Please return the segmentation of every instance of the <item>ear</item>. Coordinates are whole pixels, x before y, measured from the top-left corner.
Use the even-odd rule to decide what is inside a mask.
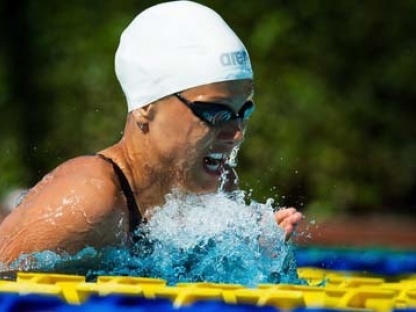
[[[136,109],[131,112],[133,114],[134,118],[137,123],[146,124],[147,124],[152,120],[153,120],[155,112],[155,108],[153,104],[150,104],[143,107],[139,108]]]

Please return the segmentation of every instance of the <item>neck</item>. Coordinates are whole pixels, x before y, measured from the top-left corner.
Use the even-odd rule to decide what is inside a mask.
[[[140,208],[143,216],[147,216],[151,209],[164,204],[165,200],[164,196],[171,191],[173,183],[170,175],[163,171],[164,166],[162,165],[157,153],[149,142],[150,139],[148,135],[140,130],[132,118],[129,118],[126,124],[125,131],[122,139],[114,145],[100,152],[100,154],[112,159],[118,165],[125,175],[135,196],[136,201]]]

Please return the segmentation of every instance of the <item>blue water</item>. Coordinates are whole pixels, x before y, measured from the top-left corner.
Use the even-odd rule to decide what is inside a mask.
[[[75,255],[58,255],[50,251],[21,256],[11,267],[30,271],[53,272],[86,275],[88,280],[93,280],[100,275],[155,277],[166,279],[169,285],[181,282],[198,282],[203,281],[221,283],[238,283],[253,288],[259,283],[304,283],[297,275],[294,247],[285,241],[285,236],[282,230],[277,226],[273,217],[273,208],[271,200],[261,203],[248,200],[244,192],[238,191],[228,195],[221,192],[213,194],[199,196],[182,194],[176,191],[166,196],[166,204],[162,207],[158,207],[149,222],[136,232],[139,241],[131,247],[110,247],[99,250],[92,248],[86,248]]]

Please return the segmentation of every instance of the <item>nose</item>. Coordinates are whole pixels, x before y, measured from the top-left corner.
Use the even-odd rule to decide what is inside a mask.
[[[240,119],[236,119],[225,123],[218,128],[217,139],[228,145],[238,145],[242,143],[244,139],[245,127],[245,123],[244,121]]]

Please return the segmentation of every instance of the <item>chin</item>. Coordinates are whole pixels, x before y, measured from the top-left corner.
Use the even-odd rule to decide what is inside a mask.
[[[216,192],[220,187],[221,183],[220,183],[219,179],[211,179],[213,178],[202,181],[197,179],[188,180],[188,183],[184,184],[182,189],[186,192],[188,193],[197,194],[207,194]],[[189,181],[194,181],[190,184]]]
[[[207,194],[217,192],[220,186],[218,182],[218,185],[212,186],[214,185],[201,185],[197,187],[194,186],[190,189],[189,190],[190,193],[197,194]]]
[[[209,170],[204,166],[196,166],[197,168],[193,167],[193,170],[189,168],[181,171],[185,173],[181,178],[178,184],[179,189],[180,189],[187,193],[198,194],[206,194],[213,193],[219,190],[221,183],[221,169],[213,170]]]

